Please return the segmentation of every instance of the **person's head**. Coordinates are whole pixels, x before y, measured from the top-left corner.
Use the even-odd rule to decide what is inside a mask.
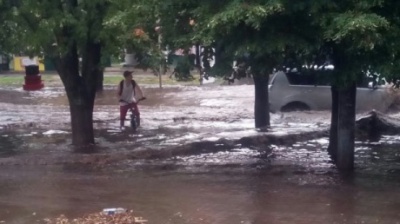
[[[124,71],[123,75],[125,80],[132,80],[132,73],[134,72],[130,71]]]

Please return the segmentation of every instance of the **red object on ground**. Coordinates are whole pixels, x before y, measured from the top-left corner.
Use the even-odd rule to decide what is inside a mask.
[[[39,74],[35,75],[26,75],[25,78],[25,84],[23,85],[23,89],[27,91],[33,91],[42,89],[44,86],[44,85],[41,79],[41,75]]]

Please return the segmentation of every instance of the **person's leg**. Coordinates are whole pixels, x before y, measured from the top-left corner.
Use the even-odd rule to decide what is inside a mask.
[[[140,126],[140,112],[138,106],[138,104],[136,103],[132,103],[131,106],[134,111],[135,115],[137,118],[138,126]]]
[[[129,106],[127,105],[125,106],[120,106],[120,126],[121,128],[124,127],[125,118],[128,110],[129,108]]]

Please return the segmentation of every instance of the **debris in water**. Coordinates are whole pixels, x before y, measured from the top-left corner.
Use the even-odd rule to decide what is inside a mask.
[[[67,134],[67,132],[59,130],[51,130],[44,132],[43,135],[47,135],[60,134]]]
[[[126,213],[127,210],[123,208],[105,208],[107,209],[103,209],[103,214],[108,215],[112,215],[117,214]]]
[[[45,219],[44,222],[46,224],[143,224],[149,222],[141,217],[135,217],[132,211],[126,211],[122,213],[109,214],[105,214],[103,209],[103,212],[91,214],[84,217],[70,220],[66,216],[62,215],[57,218],[53,219]]]

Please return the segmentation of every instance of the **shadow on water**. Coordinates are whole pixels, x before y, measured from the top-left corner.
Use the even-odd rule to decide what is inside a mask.
[[[24,140],[23,139],[18,137],[14,134],[12,133],[8,133],[10,134],[6,134],[0,135],[0,157],[7,157],[14,156],[23,151]]]

